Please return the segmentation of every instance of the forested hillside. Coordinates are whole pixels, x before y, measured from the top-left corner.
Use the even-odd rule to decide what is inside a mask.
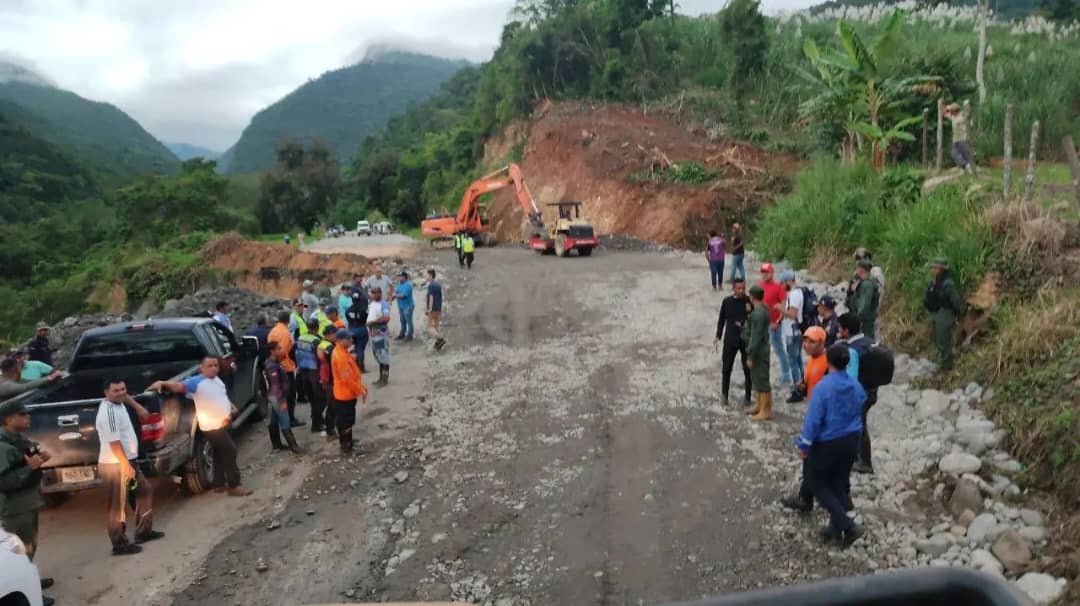
[[[62,89],[19,82],[2,82],[0,86],[0,98],[18,106],[18,111],[9,106],[10,120],[24,125],[39,137],[61,146],[98,173],[103,182],[117,184],[141,174],[151,173],[176,172],[179,163],[172,153],[129,116],[111,104],[92,101]]]
[[[202,158],[210,160],[216,160],[223,154],[203,147],[186,143],[167,143],[165,145],[179,160],[183,161],[195,158]]]
[[[351,158],[364,138],[378,132],[390,117],[423,100],[439,89],[440,84],[466,63],[407,53],[386,53],[352,66],[328,72],[308,82],[277,102],[256,114],[227,157],[226,171],[230,173],[250,173],[269,169],[273,165],[275,148],[282,139],[320,140],[326,143],[343,162]]]

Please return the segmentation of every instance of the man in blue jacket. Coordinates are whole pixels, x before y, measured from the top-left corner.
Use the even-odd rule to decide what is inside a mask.
[[[804,470],[808,484],[817,500],[830,514],[830,524],[820,532],[825,542],[849,546],[861,536],[862,532],[845,512],[844,503],[849,484],[849,476],[859,448],[859,438],[862,427],[862,409],[867,394],[859,383],[846,372],[850,359],[848,345],[838,343],[827,351],[828,372],[814,389],[805,418],[802,433],[794,440],[800,456],[805,459]]]

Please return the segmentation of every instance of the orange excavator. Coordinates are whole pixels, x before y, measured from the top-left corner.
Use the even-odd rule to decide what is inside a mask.
[[[456,216],[445,213],[426,218],[421,224],[421,231],[424,236],[436,240],[452,239],[457,234],[470,234],[482,244],[490,244],[494,242],[494,234],[489,232],[485,206],[478,201],[484,194],[500,190],[512,186],[519,203],[528,218],[530,229],[536,235],[544,233],[544,225],[540,211],[525,183],[524,175],[517,164],[511,164],[484,176],[470,184],[463,196],[460,207]]]

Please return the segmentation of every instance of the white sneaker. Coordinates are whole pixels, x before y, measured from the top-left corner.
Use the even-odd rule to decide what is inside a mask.
[[[320,431],[320,437],[325,437],[327,436],[327,432],[324,430]]]

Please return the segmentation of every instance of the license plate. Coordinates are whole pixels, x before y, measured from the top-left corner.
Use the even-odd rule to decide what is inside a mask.
[[[59,473],[61,482],[68,484],[87,482],[95,480],[94,468],[91,466],[82,466],[84,467],[60,468]]]

